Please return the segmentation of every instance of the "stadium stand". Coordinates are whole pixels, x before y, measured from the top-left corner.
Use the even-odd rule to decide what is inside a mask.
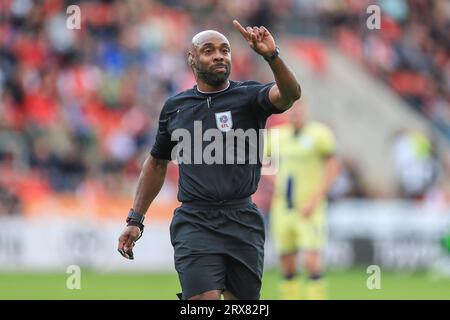
[[[35,2],[7,0],[0,7],[0,154],[0,182],[9,191],[1,199],[2,206],[27,211],[36,200],[69,193],[100,198],[105,195],[131,196],[141,164],[153,141],[159,111],[166,97],[182,89],[192,86],[194,82],[183,55],[188,47],[190,36],[201,29],[214,28],[228,34],[233,45],[233,79],[257,78],[263,81],[270,80],[260,61],[232,31],[231,20],[237,16],[248,24],[265,25],[277,35],[290,35],[284,39],[286,53],[297,57],[299,74],[311,102],[314,117],[339,121],[333,123],[338,134],[344,136],[342,149],[346,157],[357,160],[358,172],[369,196],[400,196],[400,190],[388,186],[395,186],[393,167],[382,158],[388,153],[388,139],[401,125],[424,131],[433,141],[434,133],[429,124],[438,125],[443,135],[449,137],[450,119],[450,73],[449,36],[450,10],[448,1],[427,1],[417,0],[377,1],[383,11],[381,32],[364,29],[368,1],[349,0],[217,1],[80,1],[82,24],[80,31],[65,28],[67,0],[51,0]],[[167,199],[176,187],[177,169],[170,165],[169,177],[160,199]],[[408,113],[389,88],[425,117]],[[439,170],[448,175],[449,165],[441,160],[446,157],[439,154]],[[357,84],[363,86],[366,81],[377,90],[356,89]],[[390,103],[376,104],[381,93]],[[294,36],[307,40],[302,43],[289,41]],[[422,10],[430,4],[431,10]]]

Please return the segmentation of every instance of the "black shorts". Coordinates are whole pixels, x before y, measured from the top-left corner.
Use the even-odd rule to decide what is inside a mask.
[[[259,299],[263,272],[265,232],[263,217],[254,203],[248,201],[238,206],[216,207],[206,207],[188,204],[184,204],[175,210],[170,227],[171,242],[174,248],[175,266],[178,273],[182,291],[182,299],[186,299],[204,292],[212,290],[228,291],[238,299],[255,300]]]

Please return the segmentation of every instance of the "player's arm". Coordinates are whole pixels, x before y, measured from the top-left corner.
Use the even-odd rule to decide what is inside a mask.
[[[336,156],[335,155],[331,155],[326,157],[325,164],[325,172],[322,185],[318,192],[317,197],[321,199],[325,197],[329,192],[335,180],[339,174],[340,168],[338,160]]]
[[[301,88],[293,72],[278,55],[273,59],[269,59],[276,51],[277,46],[276,45],[274,39],[268,30],[264,26],[258,27],[249,27],[243,28],[237,20],[233,20],[233,24],[247,41],[251,48],[256,52],[265,58],[270,60],[268,62],[274,75],[276,83],[269,91],[269,101],[277,108],[284,111],[290,108],[294,102],[300,98],[301,94]]]
[[[305,206],[301,209],[301,213],[305,216],[309,216],[314,210],[321,200],[325,198],[329,192],[332,186],[340,171],[340,167],[339,162],[335,154],[330,155],[326,156],[324,166],[324,174],[321,185],[315,194],[311,198]]]
[[[149,154],[143,165],[139,178],[136,192],[132,209],[137,213],[144,216],[152,202],[158,194],[161,189],[164,182],[167,170],[168,160],[157,159]],[[132,248],[134,247],[135,241],[139,239],[142,233],[143,227],[136,223],[129,223],[119,238],[118,250],[126,259],[134,259]]]

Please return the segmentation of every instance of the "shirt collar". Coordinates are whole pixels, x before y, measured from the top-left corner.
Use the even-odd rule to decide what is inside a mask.
[[[195,89],[199,92],[203,94],[213,94],[222,92],[226,90],[230,87],[231,83],[230,79],[229,81],[228,79],[228,84],[226,88],[223,89],[218,91],[208,92],[204,92],[199,89],[197,85],[195,85]]]

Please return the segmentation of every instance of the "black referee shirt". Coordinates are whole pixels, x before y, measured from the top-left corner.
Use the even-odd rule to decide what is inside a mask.
[[[174,160],[173,148],[181,145],[182,139],[177,137],[176,130],[185,128],[184,132],[189,132],[191,137],[190,162],[184,163],[179,163],[179,182],[178,201],[187,203],[194,201],[217,203],[240,199],[250,196],[256,191],[261,171],[261,161],[249,161],[249,150],[248,141],[245,139],[246,153],[244,163],[238,163],[236,157],[233,165],[225,159],[226,148],[227,142],[223,142],[224,153],[222,163],[207,164],[202,158],[200,163],[194,159],[194,153],[199,151],[198,142],[196,148],[194,143],[200,139],[201,153],[215,138],[203,142],[203,135],[207,129],[218,129],[225,138],[229,129],[257,130],[264,129],[268,117],[272,114],[282,112],[271,103],[267,94],[274,83],[263,85],[255,81],[248,81],[242,82],[230,81],[229,87],[222,91],[214,93],[203,93],[197,90],[197,86],[169,98],[164,105],[160,115],[158,131],[154,145],[151,151],[152,156],[159,159]],[[199,125],[201,122],[201,135],[194,136],[194,121],[201,121],[196,123],[196,132],[199,133]],[[234,155],[237,151],[236,141],[234,141]],[[188,155],[182,151],[178,153],[184,156]]]

